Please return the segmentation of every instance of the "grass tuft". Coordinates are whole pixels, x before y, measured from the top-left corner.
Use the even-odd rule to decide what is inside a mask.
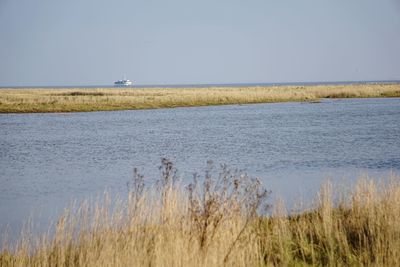
[[[174,166],[169,160],[163,159],[161,168],[162,176],[155,185],[147,186],[144,177],[135,170],[133,180],[128,185],[129,191],[127,200],[112,201],[107,197],[101,202],[90,205],[86,202],[78,207],[67,209],[55,225],[55,234],[34,239],[28,234],[24,234],[15,246],[6,243],[0,254],[0,266],[232,266],[341,266],[396,266],[400,260],[400,190],[400,177],[392,177],[390,181],[379,183],[369,179],[362,179],[346,193],[328,183],[322,187],[313,209],[303,213],[288,215],[282,203],[278,202],[271,211],[272,216],[263,216],[262,210],[266,207],[269,193],[261,185],[259,181],[237,171],[233,171],[224,166],[217,170],[210,161],[204,176],[195,175],[192,183],[186,187],[182,186]],[[335,203],[332,198],[341,193],[340,201]]]

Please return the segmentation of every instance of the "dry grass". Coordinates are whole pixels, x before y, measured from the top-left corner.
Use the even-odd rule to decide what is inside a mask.
[[[334,85],[312,86],[282,86],[260,87],[221,87],[199,88],[161,88],[101,89],[84,89],[80,88],[70,89],[0,89],[0,113],[54,112],[68,112],[143,109],[200,106],[215,105],[261,103],[296,101],[313,101],[323,98],[383,97],[400,97],[400,84],[361,84],[357,85]]]
[[[223,167],[217,179],[213,178],[213,171],[208,170],[203,178],[196,176],[195,181],[202,181],[201,187],[195,182],[183,189],[175,179],[174,168],[169,161],[164,161],[162,178],[156,186],[146,188],[140,175],[135,173],[128,200],[112,204],[108,199],[94,207],[87,204],[68,210],[58,221],[55,235],[35,240],[25,234],[17,246],[5,248],[0,254],[0,266],[277,266],[313,265],[332,266],[396,266],[400,260],[400,190],[399,177],[393,177],[391,182],[377,183],[367,179],[362,180],[351,190],[343,195],[339,203],[334,206],[332,198],[333,187],[328,184],[321,189],[315,209],[308,213],[288,216],[280,204],[275,207],[272,217],[262,217],[255,212],[265,203],[267,195],[258,182],[243,174],[232,172]]]
[[[341,200],[335,206],[333,199],[334,191],[339,188],[334,188],[328,183],[323,186],[317,198],[317,207],[311,212],[293,216],[287,216],[283,208],[278,206],[272,218],[262,219],[257,228],[264,257],[263,263],[286,266],[299,265],[340,266],[397,266],[400,261],[400,223],[398,219],[400,215],[400,190],[399,177],[392,177],[390,182],[380,183],[366,178],[360,179],[354,188],[345,194],[341,192],[334,192],[341,195]]]

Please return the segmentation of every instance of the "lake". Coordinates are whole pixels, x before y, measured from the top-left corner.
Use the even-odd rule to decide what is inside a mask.
[[[380,177],[388,176],[391,172],[400,173],[400,98],[383,99],[372,99],[324,100],[320,103],[286,103],[220,106],[150,110],[57,114],[0,114],[0,232],[9,224],[12,231],[19,228],[30,215],[45,225],[49,218],[55,218],[71,200],[93,197],[107,191],[126,194],[126,183],[131,179],[133,168],[138,167],[139,171],[152,181],[160,175],[159,169],[161,158],[166,157],[173,160],[185,184],[194,172],[203,173],[207,160],[213,160],[216,167],[224,163],[260,178],[265,186],[276,195],[280,195],[289,203],[294,204],[299,198],[310,199],[325,179],[330,178],[335,181],[352,180],[367,173],[371,176]]]

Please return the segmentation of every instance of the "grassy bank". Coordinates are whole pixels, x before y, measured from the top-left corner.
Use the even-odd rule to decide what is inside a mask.
[[[315,101],[321,98],[343,98],[366,97],[400,97],[400,84],[360,84],[358,85],[334,85],[312,86],[282,86],[260,87],[238,87],[184,88],[162,88],[98,89],[84,89],[80,88],[68,89],[0,89],[0,113],[59,112],[77,112],[96,111],[163,108],[234,104],[265,103],[295,101]]]
[[[176,180],[172,163],[164,161],[162,178],[155,187],[144,187],[143,177],[136,173],[130,188],[128,200],[114,203],[107,199],[93,206],[84,203],[80,207],[67,210],[56,225],[55,235],[34,239],[25,233],[16,247],[6,246],[0,253],[0,266],[277,266],[313,265],[326,266],[371,266],[396,266],[400,260],[400,188],[399,177],[393,177],[392,182],[383,184],[364,179],[347,192],[341,191],[340,201],[334,205],[332,196],[336,189],[328,184],[322,188],[313,211],[297,215],[288,216],[282,205],[274,206],[271,217],[261,217],[258,212],[267,203],[268,194],[257,181],[243,174],[235,173],[223,168],[214,180],[211,171],[207,171],[204,177],[197,177],[197,181],[184,188]]]

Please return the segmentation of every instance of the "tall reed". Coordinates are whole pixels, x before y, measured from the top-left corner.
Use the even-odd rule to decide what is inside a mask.
[[[275,203],[271,217],[262,212],[267,206],[268,192],[263,188],[258,180],[222,165],[218,173],[210,162],[204,176],[195,175],[191,184],[183,188],[172,162],[163,159],[161,179],[154,185],[148,186],[145,179],[136,171],[130,185],[127,199],[116,201],[107,197],[94,205],[86,203],[74,208],[67,209],[57,222],[54,234],[33,239],[26,233],[17,245],[6,244],[0,255],[0,266],[265,266],[324,265],[333,266],[344,265],[395,266],[400,260],[400,220],[400,178],[394,175],[389,182],[376,182],[371,179],[362,179],[336,203],[332,201],[337,189],[328,183],[320,190],[314,210],[295,215],[287,213],[283,204]]]

